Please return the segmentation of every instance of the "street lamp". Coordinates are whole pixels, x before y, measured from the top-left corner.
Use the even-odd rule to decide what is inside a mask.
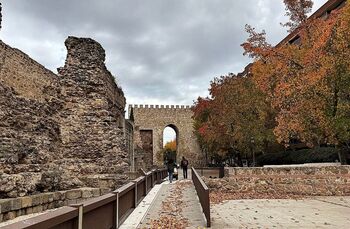
[[[253,157],[253,167],[257,166],[256,165],[255,156],[255,150],[254,152],[253,147],[255,142],[254,137],[251,137],[250,141],[251,143],[251,153]]]

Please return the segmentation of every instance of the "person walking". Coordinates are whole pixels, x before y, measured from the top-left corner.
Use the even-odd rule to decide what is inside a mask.
[[[187,175],[188,165],[189,164],[187,159],[183,156],[182,158],[181,165],[181,166],[183,170],[183,175],[184,179],[187,179]]]
[[[169,182],[172,183],[173,179],[174,170],[175,166],[174,161],[173,159],[169,159],[168,163],[167,164],[167,168],[169,176]]]

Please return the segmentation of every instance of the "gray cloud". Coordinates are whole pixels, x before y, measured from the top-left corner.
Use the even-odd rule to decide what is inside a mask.
[[[63,42],[68,35],[87,37],[93,38],[102,44],[107,54],[107,65],[125,91],[128,103],[190,104],[199,96],[207,96],[207,89],[212,78],[231,72],[240,72],[249,61],[242,53],[240,45],[246,38],[244,27],[247,23],[252,25],[258,29],[266,29],[270,41],[275,44],[286,35],[285,29],[280,27],[278,23],[286,20],[282,0],[148,0],[103,0],[99,1],[89,0],[84,1],[72,0],[9,0],[3,2],[3,26],[0,36],[5,42],[25,52],[50,69],[54,70],[63,65],[66,53]],[[315,8],[321,6],[326,0],[316,0]]]

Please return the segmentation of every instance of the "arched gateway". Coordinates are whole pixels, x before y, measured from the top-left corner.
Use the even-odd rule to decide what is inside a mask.
[[[193,132],[193,121],[192,117],[193,113],[190,106],[170,105],[172,106],[154,105],[129,105],[129,114],[134,121],[135,163],[136,169],[140,167],[149,167],[154,164],[160,164],[163,162],[159,160],[159,153],[163,148],[163,132],[166,127],[170,127],[174,129],[176,133],[177,147],[177,161],[179,162],[183,156],[189,158],[191,163],[198,163],[198,159],[200,158],[200,149],[196,138]]]

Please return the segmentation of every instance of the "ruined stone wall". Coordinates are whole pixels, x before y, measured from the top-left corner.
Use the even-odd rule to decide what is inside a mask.
[[[59,97],[60,91],[59,81],[58,76],[46,69],[19,50],[13,48],[0,41],[0,152],[0,197],[14,197],[20,195],[22,196],[28,193],[34,192],[38,189],[37,185],[40,183],[42,171],[47,171],[50,164],[53,160],[57,159],[56,155],[60,146],[59,113],[62,107],[62,102]]]
[[[54,98],[58,98],[60,93],[59,80],[56,74],[45,68],[41,65],[32,59],[26,54],[19,50],[11,47],[0,41],[0,69],[1,81],[6,85],[13,88],[17,94],[25,98],[35,100],[40,102],[44,102]]]
[[[315,166],[309,167],[304,166],[300,167],[285,167],[263,168],[230,168],[226,169],[225,179],[211,179],[205,178],[206,182],[211,189],[220,193],[230,193],[235,195],[232,197],[243,198],[281,198],[297,196],[315,196],[350,195],[350,166]]]
[[[190,106],[183,106],[175,105],[177,106],[139,105],[129,106],[129,114],[133,110],[135,130],[135,141],[135,155],[136,153],[136,148],[142,148],[142,141],[139,135],[141,130],[152,130],[153,150],[153,163],[160,165],[162,162],[157,161],[157,154],[163,147],[163,132],[166,127],[169,126],[173,127],[177,133],[177,161],[180,161],[183,155],[189,159],[190,166],[201,162],[201,154],[198,142],[193,132],[193,121],[192,117],[193,113]]]
[[[105,55],[104,51],[100,44],[90,39],[70,37],[66,40],[67,54],[67,59],[64,67],[59,69],[59,75],[54,74],[20,51],[10,47],[0,40],[0,198],[22,196],[34,193],[69,189],[81,186],[114,188],[124,183],[127,178],[123,172],[128,170],[128,157],[125,146],[125,138],[123,133],[125,100],[123,92],[116,84],[113,77],[104,65]]]
[[[105,59],[105,52],[101,45],[92,39],[69,37],[65,43],[67,50],[67,58],[64,67],[58,70],[62,85],[63,93],[64,106],[61,113],[60,126],[61,133],[63,162],[67,165],[75,165],[78,161],[81,167],[72,169],[72,172],[83,179],[91,185],[95,185],[91,182],[101,174],[118,180],[123,177],[116,177],[115,174],[123,174],[123,172],[128,170],[128,158],[124,135],[123,131],[124,119],[125,97],[121,89],[114,83],[113,76],[106,68],[104,63]],[[87,177],[86,174],[92,174]]]

